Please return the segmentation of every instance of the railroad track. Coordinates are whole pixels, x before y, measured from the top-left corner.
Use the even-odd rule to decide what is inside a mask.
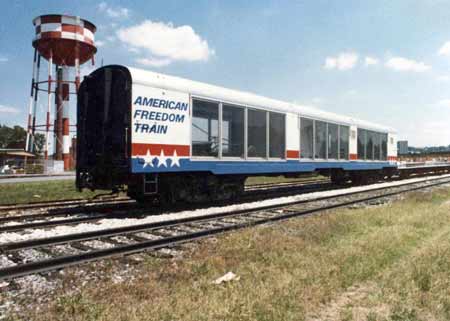
[[[201,239],[214,235],[248,227],[312,214],[317,212],[366,202],[370,202],[400,194],[450,183],[450,176],[444,178],[440,177],[418,182],[408,182],[395,186],[350,192],[343,194],[326,196],[310,200],[295,201],[281,205],[272,205],[245,210],[231,211],[206,215],[198,217],[188,217],[159,222],[132,225],[81,233],[71,234],[0,244],[1,261],[4,267],[0,269],[0,281],[36,273],[47,272],[75,265],[112,257],[171,247]],[[34,256],[30,260],[30,252]]]
[[[3,205],[0,205],[0,213],[12,211],[20,211],[38,209],[42,210],[49,209],[54,209],[71,207],[76,206],[90,206],[100,204],[113,203],[128,202],[131,200],[126,197],[118,197],[114,196],[112,197],[96,199],[85,199],[81,198],[75,199],[64,199],[51,201],[37,202],[32,202],[24,204],[22,203],[15,203]]]
[[[75,199],[64,199],[51,201],[23,203],[13,203],[4,205],[0,205],[0,213],[12,211],[18,211],[38,209],[42,210],[49,209],[54,209],[65,208],[73,206],[90,206],[98,204],[106,204],[111,203],[116,204],[132,202],[134,201],[126,197],[109,196],[111,197],[104,197],[97,199],[85,199],[81,198]],[[274,183],[252,184],[245,187],[245,191],[254,191],[275,188],[298,187],[310,184],[330,182],[328,178],[312,178],[310,179],[306,179],[283,183]]]
[[[102,219],[113,218],[140,217],[160,214],[164,212],[165,208],[149,208],[138,204],[131,200],[122,200],[124,201],[110,202],[87,207],[79,207],[59,208],[50,212],[29,214],[11,215],[0,217],[0,233],[11,232],[17,232],[34,228],[51,228],[56,226],[80,224],[81,223],[94,223]],[[171,212],[183,211],[187,209],[191,210],[214,206],[223,206],[261,200],[270,197],[278,196],[277,197],[293,195],[301,191],[305,192],[320,191],[327,189],[338,188],[334,186],[328,181],[330,180],[313,180],[287,184],[281,184],[281,187],[268,189],[269,184],[262,185],[266,188],[264,188],[246,191],[246,194],[238,201],[227,201],[210,203],[187,205],[181,205],[171,208]],[[274,183],[269,185],[276,186]]]

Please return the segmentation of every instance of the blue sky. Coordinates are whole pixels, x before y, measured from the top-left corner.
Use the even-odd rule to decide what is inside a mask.
[[[99,46],[95,63],[129,65],[246,91],[348,115],[392,126],[398,129],[400,139],[408,139],[414,146],[450,144],[450,5],[450,1],[429,0],[361,1],[210,1],[78,1],[12,1],[2,7],[0,14],[0,123],[24,125],[27,114],[33,50],[31,44],[34,34],[32,19],[40,14],[59,13],[81,16],[97,25],[96,40]],[[90,67],[84,65],[83,72],[89,72]],[[42,98],[39,108],[46,108]]]

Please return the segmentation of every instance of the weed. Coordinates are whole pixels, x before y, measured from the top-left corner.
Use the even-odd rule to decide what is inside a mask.
[[[382,307],[383,311],[366,315],[366,321],[414,321],[432,319],[443,320],[450,319],[449,281],[450,277],[450,211],[433,200],[450,199],[450,189],[438,191],[438,197],[418,193],[401,201],[377,208],[341,209],[318,215],[240,231],[217,237],[219,242],[202,242],[197,244],[194,251],[180,260],[148,258],[135,269],[140,275],[130,282],[115,284],[108,279],[84,286],[79,294],[66,294],[64,288],[58,290],[52,303],[40,310],[39,320],[125,320],[129,321],[162,320],[202,321],[207,320],[308,320],[308,316],[317,316],[321,320],[353,320],[352,312],[361,306],[367,309]],[[240,276],[240,280],[218,285],[212,284],[213,280],[231,270]],[[115,264],[103,264],[101,273],[108,276]],[[420,310],[408,308],[420,305]],[[379,290],[383,295],[372,295]],[[343,305],[335,309],[336,302]],[[30,308],[29,314],[35,318]]]
[[[401,308],[396,308],[391,314],[389,317],[389,321],[418,321],[420,320],[417,315],[417,313],[415,309]]]
[[[426,292],[430,291],[431,287],[431,277],[430,272],[420,267],[414,266],[412,274],[412,278],[421,292]]]
[[[371,311],[371,312],[368,313],[366,317],[366,321],[380,321],[380,319],[379,319],[377,314],[376,313]]]

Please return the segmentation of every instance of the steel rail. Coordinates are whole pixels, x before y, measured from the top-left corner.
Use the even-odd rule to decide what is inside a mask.
[[[15,210],[20,210],[35,209],[56,207],[56,208],[64,206],[73,206],[80,205],[84,206],[93,204],[93,205],[106,203],[109,202],[123,202],[130,201],[130,199],[125,197],[121,197],[119,198],[95,199],[66,199],[50,201],[42,202],[33,202],[25,204],[18,203],[14,204],[10,204],[0,205],[0,213]]]
[[[81,217],[72,218],[50,221],[43,221],[12,225],[0,226],[0,233],[9,232],[14,232],[22,230],[40,227],[50,227],[58,225],[67,225],[84,222],[87,222],[104,218],[106,218],[110,215],[106,214],[92,214],[92,215]]]
[[[281,208],[308,203],[318,202],[331,199],[338,197],[351,196],[366,193],[375,192],[386,189],[384,186],[383,188],[376,188],[368,190],[350,192],[337,195],[323,196],[313,199],[308,199],[289,202],[281,205],[271,205],[261,206],[257,208],[237,210],[219,213],[175,219],[157,222],[120,227],[86,232],[76,233],[58,236],[15,242],[0,244],[0,252],[3,251],[25,249],[45,246],[48,245],[55,245],[78,241],[84,241],[104,237],[108,237],[130,233],[136,233],[164,227],[171,227],[182,224],[204,221],[235,216],[255,212],[280,209]],[[407,183],[391,187],[390,188],[404,187],[413,184],[423,183],[421,182],[416,182],[412,183]]]
[[[200,239],[213,235],[244,228],[288,219],[295,217],[309,215],[314,213],[378,199],[450,183],[450,178],[443,181],[414,187],[403,190],[393,191],[361,198],[298,211],[294,210],[287,213],[269,217],[259,218],[249,221],[211,228],[189,233],[166,237],[161,239],[144,241],[133,244],[126,244],[104,249],[100,249],[78,254],[61,256],[44,260],[17,265],[0,269],[0,281],[36,273],[46,272],[61,268],[80,264],[116,256],[121,255],[127,255],[147,250],[154,250]],[[290,204],[286,204],[275,206],[267,206],[255,209],[237,211],[233,214],[227,213],[222,213],[210,215],[208,219],[229,217],[262,211],[265,209],[271,209],[285,207],[298,204],[300,202],[291,202]],[[383,188],[377,188],[375,189],[344,194],[339,196],[346,196],[377,191]],[[406,183],[388,188],[400,188],[410,185],[427,183],[428,181]],[[187,219],[173,220],[170,223],[179,222],[185,223],[196,218],[191,218]],[[203,221],[207,220],[207,216],[197,217],[197,220]],[[439,178],[431,181],[441,180],[446,178]],[[9,244],[10,249],[12,249],[13,244]],[[325,198],[336,197],[337,195]],[[312,201],[319,201],[319,198]]]
[[[40,208],[80,205],[101,204],[109,202],[126,201],[132,201],[127,197],[109,197],[105,199],[86,199],[82,198],[66,199],[44,201],[40,202],[20,203],[12,203],[0,205],[0,213],[13,210],[22,210]],[[298,186],[316,183],[322,183],[328,181],[328,179],[309,179],[305,180],[289,182],[267,183],[246,185],[245,188],[250,190],[270,187]],[[1,217],[0,220],[1,223]]]
[[[38,220],[61,216],[67,216],[71,214],[77,214],[84,215],[81,217],[59,219],[61,220],[31,222],[20,224],[8,225],[0,226],[0,232],[15,232],[27,229],[40,227],[42,228],[51,227],[59,225],[67,225],[84,222],[88,222],[104,218],[126,216],[130,216],[130,214],[126,215],[119,212],[127,209],[131,209],[142,212],[135,214],[141,216],[146,215],[159,214],[156,212],[152,213],[146,212],[146,208],[139,208],[139,204],[131,202],[110,203],[90,206],[85,208],[71,208],[50,213],[44,213],[24,215],[11,216],[0,218],[0,223],[4,223],[17,221]],[[319,183],[314,185],[308,184],[279,188],[283,191],[277,196],[284,196],[291,195],[295,192],[298,192],[298,188],[302,188],[306,191],[320,191],[324,189],[324,185],[328,188],[328,183]],[[280,190],[262,190],[258,195],[244,195],[240,201],[232,204],[237,204],[258,199],[255,197],[269,197]],[[101,210],[110,209],[111,205],[119,205],[122,207],[111,209],[118,213],[101,214]],[[231,204],[229,200],[219,204],[225,206]],[[83,210],[90,210],[92,213],[83,213]],[[209,203],[193,205],[208,205]],[[330,190],[334,186],[329,186]],[[199,207],[191,207],[193,209]],[[286,191],[289,187],[291,189]],[[250,191],[245,193],[251,193]],[[127,206],[133,206],[130,208]]]

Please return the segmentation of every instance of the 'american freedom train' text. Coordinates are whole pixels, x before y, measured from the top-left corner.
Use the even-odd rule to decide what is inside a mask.
[[[146,106],[160,108],[164,108],[174,110],[187,111],[189,106],[189,104],[184,102],[177,102],[172,100],[168,100],[138,96],[134,102],[134,105]]]
[[[152,134],[167,134],[169,124],[160,124],[160,122],[169,123],[184,123],[186,115],[178,111],[187,112],[189,107],[188,103],[174,101],[172,100],[168,100],[138,96],[133,104],[136,105],[157,108],[169,109],[174,112],[153,111],[144,109],[135,109],[133,117],[135,121],[134,126],[134,132]],[[147,121],[154,122],[149,124],[145,122]],[[140,122],[144,120],[144,124]]]

